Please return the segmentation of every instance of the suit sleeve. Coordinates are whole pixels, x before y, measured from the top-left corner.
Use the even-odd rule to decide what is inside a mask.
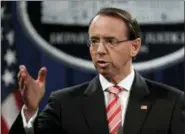
[[[16,119],[14,123],[12,125],[9,131],[9,134],[18,134],[16,133],[22,134],[26,134],[24,129],[22,119],[21,114],[20,112]]]
[[[54,134],[60,132],[61,127],[60,126],[60,119],[61,121],[60,114],[60,110],[61,112],[59,101],[58,102],[54,93],[51,93],[51,94],[48,100],[48,103],[44,109],[36,118],[34,122],[34,134]],[[18,134],[16,133],[22,134],[26,134],[25,129],[23,124],[23,120],[20,112],[12,126],[9,132],[9,134]]]
[[[48,103],[44,109],[37,117],[34,123],[34,130],[35,134],[54,134],[60,132],[61,126],[60,124],[61,120],[61,113],[60,115],[61,109],[60,102],[61,101],[57,100],[55,93],[51,93],[51,94],[48,100]]]
[[[175,105],[175,106],[172,117],[171,124],[171,134],[184,134],[185,118],[185,112],[184,97],[184,93],[182,93],[178,99]]]

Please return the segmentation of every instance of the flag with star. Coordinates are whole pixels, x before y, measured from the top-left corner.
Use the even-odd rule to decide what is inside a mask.
[[[14,40],[14,29],[12,20],[11,7],[12,2],[2,1],[1,2],[1,59],[2,63],[1,78],[1,104],[2,108],[1,117],[1,134],[8,134],[9,130],[11,127],[17,116],[20,111],[22,103],[21,100],[20,94],[18,90],[17,81],[17,77],[16,77],[18,70],[18,61],[17,57],[16,48]]]

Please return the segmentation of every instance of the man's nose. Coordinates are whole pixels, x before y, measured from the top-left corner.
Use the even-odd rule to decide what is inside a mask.
[[[100,54],[106,54],[107,52],[107,50],[105,44],[103,42],[99,42],[98,46],[97,47],[97,53]]]

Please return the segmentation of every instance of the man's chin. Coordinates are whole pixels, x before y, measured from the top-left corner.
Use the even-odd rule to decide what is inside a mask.
[[[110,75],[110,71],[109,73],[108,69],[102,68],[98,68],[98,72],[105,77],[106,77]]]

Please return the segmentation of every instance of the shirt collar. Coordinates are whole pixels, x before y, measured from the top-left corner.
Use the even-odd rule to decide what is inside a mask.
[[[133,67],[132,66],[131,72],[127,77],[120,81],[117,85],[129,91],[131,88],[134,78],[135,75]],[[103,75],[99,74],[99,77],[100,83],[102,87],[103,91],[110,87],[114,86],[114,84],[109,82]]]

